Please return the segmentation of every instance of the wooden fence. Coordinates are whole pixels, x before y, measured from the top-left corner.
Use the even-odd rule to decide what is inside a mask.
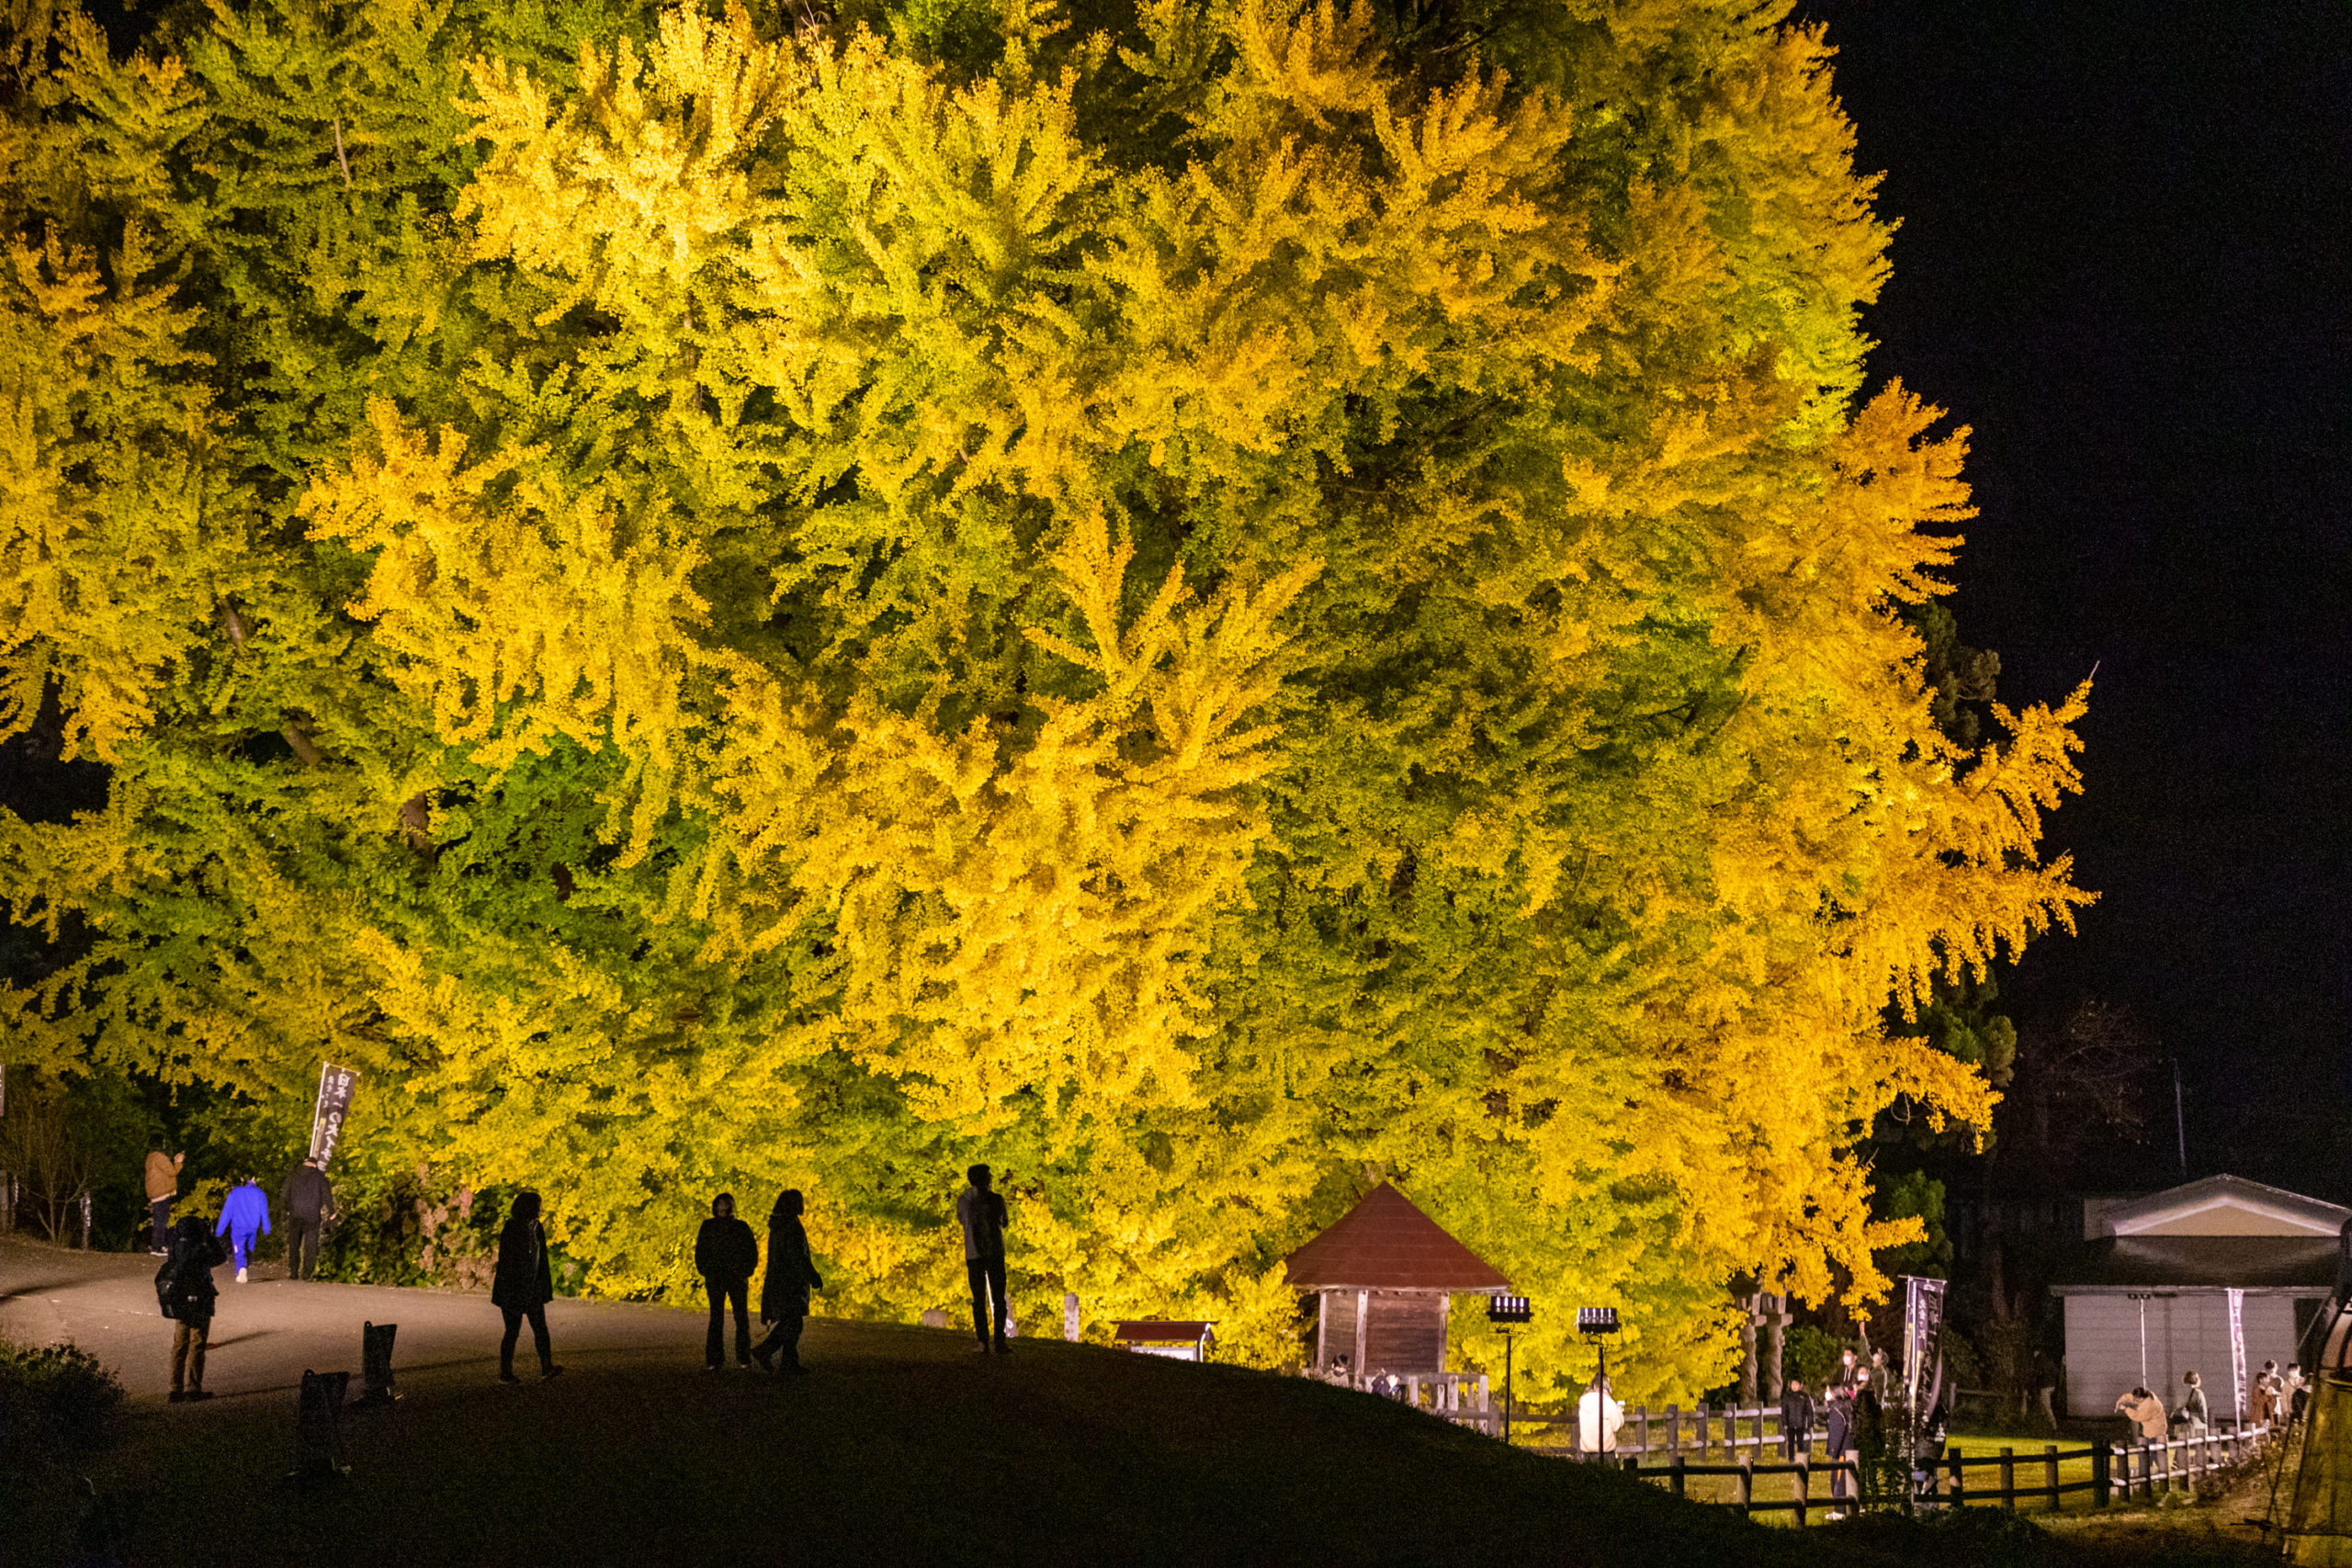
[[[1742,1450],[1786,1450],[1778,1406],[1713,1406],[1702,1402],[1688,1411],[1672,1404],[1655,1412],[1645,1405],[1628,1408],[1612,1450],[1619,1456],[1693,1455],[1702,1463],[1718,1449],[1729,1461]],[[1533,1430],[1555,1427],[1569,1448],[1580,1448],[1578,1414],[1573,1409],[1556,1414],[1517,1413],[1514,1427]],[[2216,1427],[2200,1438],[2174,1438],[2169,1443],[2145,1445],[2152,1450],[2196,1447],[2201,1456],[2207,1446],[2233,1441],[2239,1435],[2231,1428]],[[1808,1435],[1810,1447],[1818,1450],[1826,1438],[1817,1421]],[[2242,1434],[2251,1440],[2269,1428],[2248,1426]],[[1480,1379],[1480,1396],[1483,1404],[1486,1384]],[[2081,1458],[2080,1450],[2068,1457]]]
[[[2013,1510],[2036,1502],[2051,1512],[2062,1509],[2068,1495],[2087,1492],[2091,1507],[2194,1486],[2199,1477],[2233,1468],[2253,1455],[2271,1431],[2268,1427],[2246,1427],[2155,1443],[2120,1444],[2095,1443],[2069,1450],[2045,1443],[2039,1453],[2021,1456],[2007,1446],[1993,1454],[1950,1453],[1931,1471],[1921,1472],[1922,1502],[1945,1506],[1997,1506]],[[1676,1497],[1687,1496],[1690,1477],[1729,1477],[1736,1483],[1729,1505],[1744,1514],[1790,1510],[1801,1528],[1815,1508],[1852,1506],[1859,1490],[1858,1466],[1852,1461],[1826,1459],[1815,1463],[1809,1453],[1792,1463],[1759,1464],[1747,1455],[1729,1464],[1692,1464],[1685,1454],[1675,1453],[1666,1464],[1644,1465],[1641,1455],[1605,1456],[1630,1473],[1664,1482]],[[1792,1495],[1784,1499],[1758,1499],[1754,1483],[1758,1476],[1790,1476]],[[2087,1459],[2088,1477],[2062,1481],[2062,1465]],[[1826,1478],[1828,1486],[1816,1491],[1815,1476]]]
[[[1821,1451],[1821,1433],[1809,1433],[1804,1453],[1789,1462],[1758,1462],[1767,1450],[1785,1450],[1778,1406],[1712,1406],[1702,1402],[1687,1411],[1673,1404],[1656,1413],[1645,1405],[1629,1409],[1612,1450],[1599,1458],[1688,1497],[1690,1478],[1728,1478],[1734,1483],[1728,1505],[1747,1514],[1791,1511],[1801,1527],[1815,1509],[1852,1506],[1860,1485],[1856,1462]],[[1923,1478],[1931,1505],[2061,1507],[2070,1495],[2086,1493],[2093,1507],[2194,1486],[2199,1477],[2235,1466],[2252,1455],[2272,1430],[2267,1425],[2222,1428],[2157,1443],[2096,1443],[2064,1449],[2052,1443],[2021,1455],[2007,1446],[1990,1455],[1951,1451]],[[1502,1413],[1485,1375],[1445,1374],[1401,1379],[1394,1396],[1442,1419],[1494,1436],[1502,1432]],[[1564,1429],[1570,1453],[1577,1454],[1577,1415],[1572,1410],[1562,1414],[1517,1413],[1513,1426],[1522,1430]],[[1754,1485],[1758,1477],[1790,1477],[1790,1497],[1757,1498]],[[2064,1481],[2061,1467],[2087,1459],[2089,1475]],[[1375,1380],[1338,1377],[1331,1380],[1371,1393]],[[1708,1462],[1719,1451],[1724,1462]]]
[[[1809,1433],[1804,1453],[1789,1461],[1760,1463],[1766,1450],[1786,1449],[1776,1406],[1713,1407],[1702,1403],[1687,1411],[1676,1406],[1630,1409],[1611,1452],[1598,1457],[1647,1480],[1662,1482],[1676,1496],[1689,1496],[1690,1478],[1725,1478],[1733,1483],[1727,1504],[1746,1514],[1790,1512],[1801,1527],[1815,1510],[1855,1506],[1860,1484],[1858,1465],[1850,1459],[1820,1452],[1820,1434]],[[2092,1508],[2194,1486],[2200,1477],[2235,1466],[2250,1457],[2271,1432],[2270,1427],[2222,1427],[2156,1443],[2095,1443],[2064,1449],[2052,1442],[2023,1454],[2007,1446],[1993,1453],[1950,1452],[1918,1478],[1930,1506],[2063,1508],[2069,1495],[2086,1493]],[[1502,1414],[1485,1376],[1451,1374],[1401,1379],[1394,1396],[1442,1419],[1494,1436],[1502,1433]],[[1513,1425],[1527,1430],[1563,1429],[1574,1455],[1577,1415],[1520,1412]],[[1756,1481],[1788,1477],[1788,1497],[1758,1498]],[[2087,1460],[2088,1475],[2064,1480],[2062,1467]],[[1333,1379],[1371,1393],[1374,1380]]]
[[[1487,1374],[1442,1373],[1398,1378],[1393,1397],[1451,1422],[1492,1436],[1501,1436],[1501,1407],[1492,1400]],[[1360,1392],[1381,1393],[1387,1380],[1377,1375],[1359,1378],[1335,1373],[1325,1375],[1325,1380]]]
[[[1628,1409],[1613,1447],[1617,1455],[1695,1455],[1702,1464],[1719,1448],[1729,1461],[1742,1449],[1785,1448],[1779,1406],[1712,1406],[1703,1401],[1688,1410],[1672,1404],[1655,1413],[1646,1405]],[[1578,1414],[1573,1409],[1555,1415],[1520,1412],[1513,1425],[1529,1428],[1561,1427],[1570,1448],[1580,1448]],[[1819,1426],[1813,1430],[1814,1441],[1820,1441]]]

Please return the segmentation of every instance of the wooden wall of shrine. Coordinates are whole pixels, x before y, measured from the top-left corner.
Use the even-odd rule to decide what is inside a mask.
[[[1320,1291],[1314,1359],[1318,1370],[1328,1370],[1336,1359],[1344,1359],[1358,1377],[1384,1372],[1408,1375],[1439,1373],[1444,1370],[1449,1297],[1442,1292],[1340,1290]]]

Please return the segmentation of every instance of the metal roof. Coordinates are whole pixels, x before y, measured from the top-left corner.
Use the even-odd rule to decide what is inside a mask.
[[[1115,1341],[1139,1343],[1195,1343],[1209,1336],[1212,1323],[1208,1321],[1130,1320],[1119,1322],[1115,1326],[1114,1337]]]
[[[2336,1233],[2352,1215],[2352,1209],[2228,1174],[2222,1174],[2132,1198],[2097,1203],[2094,1220],[2098,1235],[2132,1235],[2170,1220],[2224,1206],[2268,1213],[2292,1223],[2294,1232],[2305,1234]]]
[[[2166,1288],[2305,1288],[2324,1291],[2336,1283],[2338,1240],[2328,1236],[2207,1235],[2126,1235],[2107,1237],[2086,1247],[2075,1263],[2063,1268],[2052,1289],[2062,1295],[2072,1289]]]
[[[1510,1280],[1449,1234],[1391,1184],[1383,1182],[1331,1226],[1290,1255],[1286,1261],[1287,1281],[1293,1289],[1309,1291],[1341,1288],[1476,1292],[1509,1291]]]

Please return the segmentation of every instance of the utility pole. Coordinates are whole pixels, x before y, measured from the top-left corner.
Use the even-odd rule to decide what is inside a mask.
[[[2176,1055],[2172,1062],[2176,1103],[2176,1119],[2178,1158],[2182,1179],[2186,1181],[2188,1175],[2188,1163],[2187,1159],[2182,1088],[2178,1060]]]

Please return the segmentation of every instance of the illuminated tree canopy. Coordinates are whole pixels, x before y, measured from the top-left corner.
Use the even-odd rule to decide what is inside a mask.
[[[322,1055],[363,1069],[351,1156],[533,1183],[597,1289],[679,1291],[707,1194],[805,1186],[836,1311],[912,1314],[957,1289],[947,1201],[969,1159],[1005,1170],[1024,1319],[1075,1289],[1091,1314],[1216,1317],[1226,1346],[1272,1361],[1295,1343],[1279,1258],[1387,1174],[1544,1306],[1521,1363],[1565,1378],[1571,1305],[1620,1303],[1629,1395],[1704,1387],[1728,1360],[1724,1282],[1748,1272],[1812,1298],[1878,1287],[1858,1137],[1897,1095],[1981,1125],[1990,1094],[1977,1070],[1885,1026],[1886,1010],[2023,942],[2086,899],[2038,851],[2042,816],[2069,789],[2083,699],[2010,714],[1976,750],[1939,732],[1906,607],[1939,592],[1968,507],[1960,434],[1899,386],[1867,396],[1858,311],[1883,277],[1883,243],[1817,34],[1741,0],[1510,0],[1424,10],[1280,0],[936,0],[655,12],[615,0],[210,0],[123,52],[85,15],[24,4],[8,40],[0,400],[0,728],[59,705],[71,751],[111,768],[107,807],[62,825],[0,819],[0,885],[17,920],[91,932],[81,961],[5,998],[11,1060],[107,1062],[231,1087],[304,1118]]]

